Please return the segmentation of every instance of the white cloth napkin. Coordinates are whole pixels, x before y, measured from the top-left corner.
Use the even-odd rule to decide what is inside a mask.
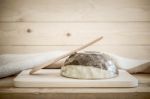
[[[56,59],[55,58],[60,56],[66,53],[68,51],[53,51],[51,52],[42,53],[34,54],[8,54],[0,55],[0,78],[5,77],[21,72],[22,70],[29,69],[44,63],[50,60]],[[53,67],[55,67],[54,65]]]

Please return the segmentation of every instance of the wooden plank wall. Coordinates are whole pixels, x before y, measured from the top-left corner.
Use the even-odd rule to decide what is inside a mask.
[[[86,49],[87,50],[106,51],[110,52],[127,57],[133,58],[144,59],[150,59],[150,0],[0,0],[0,54],[11,53],[31,53],[48,51],[57,50],[66,50],[72,49],[85,43],[86,42],[95,38],[98,36],[102,35],[104,36],[104,40]]]

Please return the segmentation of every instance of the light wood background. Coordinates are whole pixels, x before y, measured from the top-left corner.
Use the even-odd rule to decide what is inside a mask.
[[[145,59],[150,59],[150,0],[0,0],[0,54],[11,53],[32,53],[49,51],[56,50],[70,50],[79,46],[83,44],[88,41],[92,40],[97,37],[103,35],[104,39],[100,42],[86,49],[87,50],[106,51],[114,53],[123,56],[132,58]]]

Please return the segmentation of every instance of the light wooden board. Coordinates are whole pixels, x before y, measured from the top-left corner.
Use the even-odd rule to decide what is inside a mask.
[[[103,22],[105,23],[0,23],[0,35],[1,33],[0,40],[0,45],[81,45],[98,37],[99,36],[104,36],[104,39],[96,44],[97,45],[150,45],[150,23],[140,22],[142,23],[136,22],[138,23],[127,23],[107,23]]]
[[[127,72],[123,70],[119,70],[119,76],[118,76],[114,78],[109,79],[91,80],[86,80],[67,78],[60,75],[60,69],[42,69],[33,75],[29,75],[30,70],[25,70],[18,75],[14,80],[14,83],[15,87],[137,87],[138,85],[138,80]]]
[[[25,21],[31,22],[52,21],[56,22],[61,21],[63,22],[68,21],[74,22],[75,21],[95,21],[93,22],[102,21],[150,21],[150,1],[148,0],[60,0],[33,0],[1,0],[0,5],[0,11],[1,15],[0,16],[0,21],[12,21],[27,22]]]
[[[138,82],[139,86],[137,87],[136,88],[137,90],[138,88],[138,92],[145,92],[148,91],[150,92],[150,85],[149,87],[150,81],[150,74],[132,74],[132,76],[134,76],[137,80],[138,78]],[[4,78],[2,78],[0,80],[0,88],[2,88],[3,86],[3,89],[1,89],[0,92],[6,92],[10,92],[9,87],[14,87],[13,83],[14,78],[18,75],[13,76]],[[30,92],[31,90],[30,89],[36,90],[36,88],[31,88],[29,89],[25,92]],[[14,89],[14,91],[19,92],[21,92],[19,91],[16,90],[19,90],[19,89],[15,88]],[[133,91],[129,90],[128,93],[129,91],[132,92],[135,91],[135,88],[134,88],[131,90]],[[147,87],[149,90],[146,90],[146,88],[145,89],[145,91],[144,91],[144,87],[146,87]],[[25,89],[24,88],[20,88],[20,90],[22,91],[22,92],[26,90],[22,90],[21,89]],[[127,92],[128,91],[124,89],[126,88],[124,88],[122,92],[123,92],[123,91]],[[4,89],[7,88],[8,88],[7,91],[6,90],[2,90]],[[102,89],[100,90],[103,90],[103,91],[100,92],[104,92],[104,91],[105,90]],[[119,89],[118,88],[118,92],[121,92]],[[143,89],[142,90],[140,89],[142,86]],[[107,92],[108,92],[107,88],[105,91],[106,91]],[[45,92],[47,91],[42,90]],[[113,90],[116,91],[117,93],[117,90]],[[48,87],[47,90],[49,89]],[[85,89],[84,91],[86,91]],[[38,88],[37,89],[38,91]]]

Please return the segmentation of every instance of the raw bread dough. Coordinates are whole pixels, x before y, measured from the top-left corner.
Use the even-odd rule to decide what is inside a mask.
[[[112,72],[102,69],[91,66],[87,66],[79,65],[80,66],[73,65],[69,65],[67,66],[63,66],[61,69],[61,75],[65,76],[66,77],[74,78],[83,79],[98,79],[111,78],[117,76],[117,74],[116,74],[113,72]]]
[[[117,65],[113,59],[109,56],[103,53],[93,52],[86,52],[82,53],[76,53],[72,55],[67,59],[66,60],[64,65],[61,69],[61,75],[67,77],[82,79],[100,79],[116,77],[118,74],[118,70],[116,65]]]

